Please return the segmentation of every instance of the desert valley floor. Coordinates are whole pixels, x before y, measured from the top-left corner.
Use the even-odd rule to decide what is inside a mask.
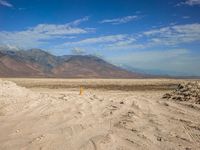
[[[163,99],[162,96],[167,92],[173,90],[178,83],[185,82],[184,80],[161,79],[116,80],[112,79],[108,80],[94,79],[87,80],[83,79],[22,79],[13,78],[11,79],[0,79],[0,149],[5,150],[100,150],[179,150],[195,150],[200,149],[200,105]],[[83,94],[79,95],[79,86],[83,86]]]

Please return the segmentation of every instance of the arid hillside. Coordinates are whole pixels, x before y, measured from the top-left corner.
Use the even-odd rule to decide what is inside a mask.
[[[113,65],[97,57],[89,55],[75,55],[55,56],[39,49],[32,49],[26,51],[20,50],[22,51],[8,51],[4,50],[0,51],[0,77],[44,77],[67,78],[140,78],[144,76],[141,74],[128,71],[121,68]]]

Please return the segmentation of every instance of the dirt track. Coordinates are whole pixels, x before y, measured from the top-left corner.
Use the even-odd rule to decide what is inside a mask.
[[[13,97],[13,94],[7,93],[7,97],[2,97],[0,111],[0,149],[46,149],[61,150],[65,149],[74,150],[78,149],[97,150],[111,150],[156,149],[181,149],[200,149],[200,110],[199,105],[195,105],[186,103],[178,103],[170,100],[168,101],[161,98],[166,91],[161,90],[148,91],[138,90],[134,91],[104,90],[100,90],[85,89],[84,94],[80,97],[78,88],[69,89],[55,89],[39,88],[33,87],[34,92],[21,89],[19,91],[25,91],[24,94]],[[5,104],[6,100],[11,102]]]

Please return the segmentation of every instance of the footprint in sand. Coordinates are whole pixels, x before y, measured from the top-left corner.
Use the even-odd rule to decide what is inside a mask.
[[[41,135],[33,139],[30,143],[33,143],[42,141],[45,137],[44,135]]]

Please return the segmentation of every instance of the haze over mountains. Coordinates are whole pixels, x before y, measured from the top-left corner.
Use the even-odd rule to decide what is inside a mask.
[[[3,77],[45,77],[68,78],[139,78],[143,76],[141,74],[128,71],[121,68],[113,65],[95,56],[89,55],[72,55],[56,56],[39,49],[31,49],[29,50],[12,51],[8,50],[0,50],[0,76]]]

